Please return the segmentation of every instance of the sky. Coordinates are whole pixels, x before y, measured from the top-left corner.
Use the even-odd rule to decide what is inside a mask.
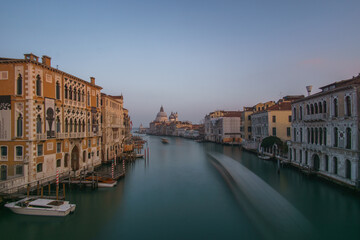
[[[0,57],[23,58],[24,53],[33,53],[38,56],[46,55],[52,57],[52,66],[85,80],[93,76],[106,94],[124,96],[124,106],[128,109],[135,128],[141,123],[145,126],[154,120],[162,104],[166,113],[178,112],[180,121],[201,122],[207,113],[217,110],[242,110],[244,106],[252,106],[259,102],[276,101],[286,95],[307,94],[305,86],[312,85],[314,94],[322,86],[358,75],[360,71],[360,38],[359,23],[360,1],[336,0],[269,1],[251,0],[247,1],[217,0],[151,0],[107,1],[77,0],[69,1],[9,0],[3,2],[0,11],[1,34],[0,41]]]

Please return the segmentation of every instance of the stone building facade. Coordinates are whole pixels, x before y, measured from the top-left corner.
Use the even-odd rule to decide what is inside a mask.
[[[359,106],[360,76],[330,84],[321,88],[321,92],[309,96],[298,101],[292,102],[292,131],[293,135],[290,147],[290,159],[294,164],[311,170],[319,175],[350,185],[359,187],[359,160],[360,156],[359,151]]]
[[[1,157],[0,161],[1,177],[0,189],[27,183],[35,184],[39,181],[54,178],[56,172],[63,173],[78,173],[82,169],[91,169],[101,163],[100,159],[101,145],[100,137],[101,131],[100,118],[101,114],[100,101],[100,92],[102,88],[96,85],[94,77],[89,82],[52,67],[50,57],[43,56],[41,61],[33,54],[25,54],[25,59],[0,58],[0,116],[0,137]]]

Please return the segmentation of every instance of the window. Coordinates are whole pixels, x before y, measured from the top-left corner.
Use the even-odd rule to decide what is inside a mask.
[[[43,154],[43,145],[42,144],[38,144],[37,147],[37,156],[42,156]]]
[[[314,112],[314,105],[312,103],[310,106],[311,113],[313,116]]]
[[[56,83],[56,99],[60,99],[60,85],[58,81]]]
[[[72,100],[72,89],[70,85],[69,89],[68,94],[69,92],[69,99]]]
[[[16,175],[23,175],[23,166],[21,165],[16,165],[16,170],[15,168]]]
[[[352,133],[351,132],[351,128],[346,128],[346,147],[347,149],[351,149],[351,144],[352,146],[351,141],[352,136],[351,138]]]
[[[36,92],[37,96],[41,96],[41,79],[39,75],[37,75],[36,80]]]
[[[308,127],[307,132],[307,143],[310,144],[310,130]]]
[[[325,171],[328,171],[329,169],[329,156],[327,155],[325,155]]]
[[[292,120],[292,116],[290,114],[288,117],[288,121],[291,122]]]
[[[302,154],[302,150],[299,150],[299,161],[302,162],[303,158]]]
[[[57,145],[57,153],[61,153],[61,142],[58,142]]]
[[[36,133],[42,133],[41,118],[39,114],[36,119]]]
[[[275,123],[276,121],[276,116],[272,116],[272,122]]]
[[[347,179],[351,179],[351,164],[350,160],[347,159],[345,162],[345,176]]]
[[[252,130],[252,128],[250,127],[248,127],[248,132],[251,132]]]
[[[88,146],[90,149],[91,145],[91,140],[88,140]]]
[[[100,138],[97,138],[97,146],[99,146],[100,142]]]
[[[99,156],[99,151],[97,151],[97,156]]]
[[[315,128],[315,144],[318,144],[318,128]]]
[[[1,165],[0,176],[0,180],[7,180],[7,166],[5,165]]]
[[[302,120],[302,113],[303,115],[302,111],[302,107],[300,105],[299,112],[299,119]],[[289,122],[290,122],[290,121],[289,120]]]
[[[338,101],[336,97],[333,101],[333,111],[334,109],[333,115],[334,117],[338,117]]]
[[[338,128],[335,127],[334,130],[334,147],[338,147]]]
[[[295,122],[296,118],[296,108],[293,108],[293,119]]]
[[[308,153],[309,152],[305,151],[305,164],[308,165]]]
[[[296,128],[294,128],[293,131],[293,138],[296,143]],[[287,130],[287,136],[290,136],[291,132],[290,127],[288,127]]]
[[[17,80],[17,89],[16,94],[18,95],[22,95],[23,82],[21,74],[19,74]]]
[[[59,133],[60,133],[61,129],[61,126],[60,119],[61,118],[57,117],[56,124],[56,132]]]
[[[88,155],[88,159],[92,158],[91,157],[91,153],[89,151]]]
[[[43,165],[44,164],[40,163],[38,164],[37,165],[37,171],[38,173],[43,171]]]
[[[300,142],[304,141],[303,140],[303,135],[302,128],[300,128]]]
[[[320,101],[318,105],[319,107],[319,113],[322,113],[322,103]]]
[[[323,141],[323,135],[322,128],[319,128],[319,144],[322,145]]]
[[[15,149],[16,157],[18,158],[22,158],[23,156],[23,147],[21,146],[16,146]]]
[[[77,89],[75,87],[73,91],[74,91],[74,101],[78,100],[77,99]]]
[[[68,121],[69,120],[65,119],[65,132],[68,132],[69,128],[68,125]]]
[[[248,121],[252,120],[251,119],[251,115],[248,116]]]
[[[64,167],[67,168],[68,166],[69,154],[67,153],[65,154],[64,163]]]
[[[323,112],[326,113],[327,111],[326,105],[326,101],[323,101]]]
[[[272,135],[275,136],[276,136],[276,127],[273,127],[272,130]]]
[[[328,144],[327,143],[327,129],[325,128],[323,129],[324,137],[324,145]]]
[[[90,106],[90,93],[88,90],[87,95],[87,105]]]
[[[57,159],[56,164],[57,169],[59,167],[61,167],[61,159]]]
[[[64,95],[65,99],[68,99],[68,89],[67,85],[64,86],[65,94]]]
[[[314,130],[315,129],[311,128],[311,144],[314,144]]]
[[[346,104],[345,109],[346,113],[345,111],[346,116],[351,116],[351,101],[350,96],[347,96],[345,99],[345,106]]]
[[[96,106],[99,107],[99,96],[97,94],[96,99]]]
[[[336,174],[338,173],[338,161],[336,157],[334,157],[333,160],[333,173]]]
[[[318,114],[318,106],[316,102],[314,105],[315,110],[315,114]]]
[[[309,105],[307,105],[307,115],[310,115]]]
[[[82,102],[84,102],[84,97],[85,95],[84,90],[82,90],[81,99]]]
[[[18,137],[22,137],[23,133],[23,119],[22,114],[19,114],[18,118],[17,119],[16,127],[17,129],[16,128],[17,134],[16,132],[17,136]]]
[[[7,159],[8,151],[8,150],[7,146],[1,146],[1,159],[5,159],[3,158]]]
[[[69,131],[69,132],[73,132],[73,122],[71,118],[69,124],[70,125],[69,128],[70,126]]]

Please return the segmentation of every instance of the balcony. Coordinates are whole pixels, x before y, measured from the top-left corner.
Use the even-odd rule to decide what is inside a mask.
[[[43,141],[47,139],[47,137],[46,133],[37,133],[36,135],[36,139],[39,141]]]
[[[319,114],[305,115],[303,118],[305,122],[311,122],[326,121],[327,117],[327,114],[325,113],[321,113]]]
[[[56,138],[61,139],[68,138],[67,133],[62,133],[58,132],[60,133],[56,133]]]

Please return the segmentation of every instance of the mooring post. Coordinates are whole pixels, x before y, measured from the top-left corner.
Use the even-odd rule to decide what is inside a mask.
[[[63,183],[63,196],[65,200],[65,183]]]
[[[277,172],[279,175],[280,171],[280,161],[278,157],[277,159]]]
[[[41,186],[41,197],[43,197],[43,186]]]
[[[51,191],[51,186],[49,181],[48,186],[48,194],[50,197]]]
[[[56,189],[56,200],[58,200],[59,194],[58,195],[59,191],[59,186],[57,184]]]
[[[39,183],[38,181],[37,184],[37,196],[39,196],[39,192],[40,190],[39,187],[40,189]]]
[[[30,189],[30,185],[28,183],[27,188],[27,197],[29,197]]]

